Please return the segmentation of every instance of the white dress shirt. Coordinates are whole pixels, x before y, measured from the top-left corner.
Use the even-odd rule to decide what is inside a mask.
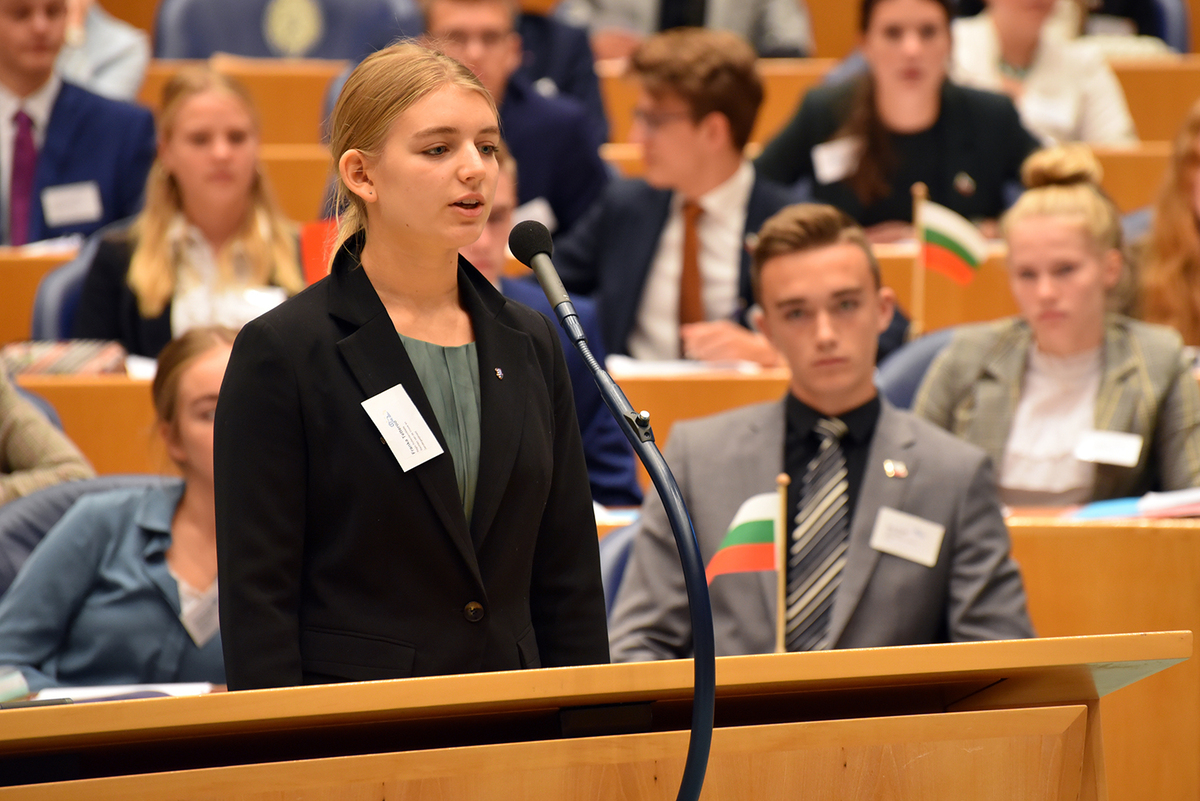
[[[729,179],[698,199],[702,212],[697,224],[702,300],[707,320],[730,319],[738,312],[739,284],[747,207],[756,175],[749,161],[744,161]],[[638,312],[628,345],[632,358],[658,360],[680,358],[679,305],[684,227],[682,214],[683,196],[675,193],[640,300]]]
[[[13,117],[23,109],[33,121],[33,135],[36,148],[42,150],[51,113],[61,85],[61,80],[53,75],[44,85],[25,98],[19,98],[6,87],[0,83],[0,231],[2,235],[0,241],[9,242],[9,216],[13,162],[13,152],[17,129]],[[32,203],[40,202],[40,198],[34,197]]]
[[[1023,80],[1023,91],[1016,103],[1023,125],[1046,145],[1065,142],[1120,144],[1136,142],[1137,136],[1122,88],[1100,52],[1084,40],[1067,40],[1054,26],[1043,26],[1034,60]],[[1000,47],[995,27],[988,12],[983,12],[975,17],[955,19],[952,26],[953,42],[951,78],[962,86],[1001,92]]]
[[[174,339],[192,328],[214,325],[221,325],[236,329],[286,300],[286,291],[280,287],[262,286],[254,280],[238,243],[231,245],[232,281],[222,282],[216,255],[199,229],[179,215],[173,222],[169,234],[177,266],[176,287],[171,306],[171,334]]]
[[[1058,357],[1042,353],[1035,345],[1030,350],[1020,398],[1016,409],[1005,450],[999,478],[1001,500],[1009,506],[1061,506],[1087,502],[1091,496],[1095,478],[1095,464],[1076,459],[1075,449],[1086,434],[1094,429],[1095,405],[1102,373],[1102,347],[1072,356]]]

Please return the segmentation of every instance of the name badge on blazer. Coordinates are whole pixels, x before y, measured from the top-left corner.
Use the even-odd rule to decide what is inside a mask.
[[[44,188],[41,194],[43,217],[47,227],[53,228],[97,222],[103,217],[103,205],[98,185],[94,180]]]
[[[887,507],[880,507],[869,543],[876,550],[932,568],[937,562],[946,527],[919,517]]]
[[[443,453],[443,449],[402,385],[398,384],[362,402],[362,406],[382,435],[384,440],[405,472]]]
[[[1094,430],[1085,433],[1077,445],[1074,452],[1075,457],[1081,461],[1114,465],[1124,467],[1135,467],[1139,461],[1144,441],[1141,435],[1124,432],[1101,430]]]
[[[812,147],[811,154],[815,179],[822,184],[830,184],[844,179],[851,175],[858,166],[864,142],[861,137],[847,136],[825,142]]]

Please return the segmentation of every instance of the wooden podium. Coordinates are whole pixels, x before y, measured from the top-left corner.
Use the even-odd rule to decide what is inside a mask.
[[[690,709],[691,661],[681,661],[497,673],[0,711],[0,784],[0,799],[490,799],[674,799],[683,769]],[[704,798],[1003,799],[1106,799],[1098,698],[1190,657],[1191,632],[1167,632],[725,658],[718,660],[716,726]]]

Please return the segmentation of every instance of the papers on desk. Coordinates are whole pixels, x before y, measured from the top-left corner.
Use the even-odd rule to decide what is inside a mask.
[[[1151,492],[1139,498],[1125,498],[1100,501],[1085,505],[1067,517],[1071,520],[1092,520],[1126,518],[1173,518],[1200,517],[1200,487],[1181,490],[1157,493]]]
[[[87,687],[57,687],[44,689],[35,695],[35,700],[70,699],[75,702],[80,702],[152,697],[172,697],[191,696],[207,694],[213,691],[215,685],[205,682],[171,683],[97,686]]]
[[[692,375],[724,370],[745,374],[756,374],[762,372],[762,367],[756,363],[744,361],[710,362],[687,360],[639,360],[620,354],[608,355],[605,367],[614,377],[627,376],[673,376]]]
[[[73,256],[83,242],[83,238],[79,233],[65,236],[34,242],[13,249],[21,255],[31,257],[64,255]]]

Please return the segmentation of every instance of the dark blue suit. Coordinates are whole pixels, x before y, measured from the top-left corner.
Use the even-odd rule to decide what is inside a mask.
[[[614,181],[571,233],[556,242],[554,261],[568,290],[590,296],[596,302],[605,343],[612,353],[628,354],[628,338],[634,326],[640,301],[661,236],[669,215],[672,191],[653,188],[640,179]],[[749,198],[744,232],[748,234],[756,232],[765,220],[790,202],[787,190],[769,181],[756,177]],[[749,253],[742,249],[739,271],[740,320],[753,303]]]
[[[601,143],[608,140],[608,124],[599,87],[599,82],[594,70],[594,59],[586,29],[574,26],[551,17],[527,13],[520,16],[517,27],[523,43],[524,62],[516,72],[517,76],[540,87],[547,82],[552,83],[558,93],[572,97],[580,101],[588,115],[593,131]]]
[[[562,329],[540,286],[531,280],[502,279],[501,292],[508,297],[545,314],[551,318],[562,342],[572,385],[593,500],[607,506],[638,506],[642,500],[642,493],[637,479],[632,449],[607,407],[590,371],[573,344]],[[602,365],[606,356],[594,304],[588,298],[574,298],[573,303],[593,354]]]
[[[139,106],[101,97],[64,81],[54,103],[47,127],[45,140],[38,155],[33,198],[30,207],[29,242],[72,234],[87,235],[112,222],[132,215],[140,211],[147,176],[156,148],[153,117],[149,111]],[[103,208],[98,219],[51,227],[45,223],[42,194],[47,188],[94,181]]]
[[[527,82],[514,76],[509,82],[499,112],[502,134],[517,163],[519,203],[523,204],[540,197],[547,201],[557,220],[556,235],[561,235],[572,227],[601,195],[609,179],[609,172],[598,151],[600,142],[582,105],[567,96],[543,97]]]
[[[267,40],[265,15],[270,0],[160,0],[155,22],[154,53],[156,58],[207,58],[217,51],[252,57],[269,57],[287,55],[318,58],[359,60],[403,34],[388,0],[319,0],[324,26],[316,40],[301,53],[282,53]]]

